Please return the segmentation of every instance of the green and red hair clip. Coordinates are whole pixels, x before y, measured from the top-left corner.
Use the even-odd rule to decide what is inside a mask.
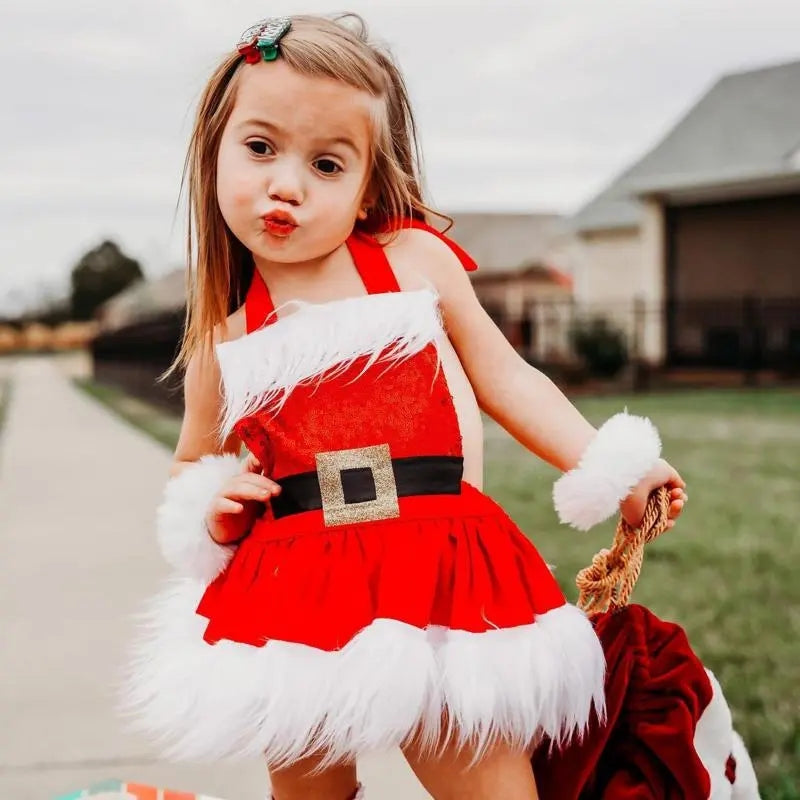
[[[249,27],[241,36],[237,45],[237,50],[244,58],[247,63],[253,64],[261,60],[272,61],[278,57],[278,44],[280,40],[289,30],[291,26],[291,20],[287,17],[277,17],[262,20]]]

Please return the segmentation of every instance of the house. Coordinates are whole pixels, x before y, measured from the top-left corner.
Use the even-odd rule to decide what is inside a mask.
[[[568,222],[576,237],[569,249],[576,303],[629,307],[635,297],[643,304],[640,355],[652,364],[730,366],[756,359],[761,366],[781,365],[800,358],[800,61],[722,77],[655,147],[615,179]]]
[[[98,309],[95,316],[101,330],[109,330],[118,329],[164,313],[170,313],[182,309],[185,304],[186,292],[186,274],[184,268],[177,268],[155,279],[137,281],[108,300]]]
[[[558,266],[558,253],[571,238],[561,215],[550,213],[462,213],[453,215],[453,227],[446,233],[469,253],[479,265],[479,270],[470,275],[479,300],[513,345],[526,355],[539,361],[551,361],[562,357],[568,348],[566,333],[571,313],[572,277]]]

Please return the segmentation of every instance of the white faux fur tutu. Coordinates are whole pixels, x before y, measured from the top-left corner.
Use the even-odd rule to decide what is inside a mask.
[[[313,751],[326,752],[331,760],[353,758],[366,752],[400,746],[415,731],[432,746],[441,732],[443,709],[459,739],[479,751],[499,736],[522,747],[543,733],[560,742],[586,728],[592,705],[603,713],[604,657],[592,627],[581,611],[568,604],[538,617],[533,625],[476,634],[432,628],[424,630],[390,619],[377,619],[341,650],[329,652],[299,644],[271,641],[261,648],[228,641],[210,645],[202,639],[206,620],[194,613],[205,584],[188,578],[175,578],[141,618],[145,625],[134,647],[120,712],[129,717],[132,728],[147,735],[167,757],[179,760],[234,759],[263,754],[271,765],[287,764]]]

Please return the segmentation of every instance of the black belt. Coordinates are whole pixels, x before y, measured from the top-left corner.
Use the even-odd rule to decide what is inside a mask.
[[[446,456],[423,456],[393,459],[391,463],[397,497],[417,495],[460,494],[463,471],[463,458]],[[286,477],[276,481],[282,488],[281,493],[270,499],[274,518],[280,518],[289,515],[323,508],[323,504],[318,472],[312,471]],[[374,471],[369,466],[338,469],[345,506],[377,500],[381,489],[376,483]]]

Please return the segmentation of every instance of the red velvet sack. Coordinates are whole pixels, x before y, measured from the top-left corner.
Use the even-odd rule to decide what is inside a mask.
[[[708,798],[710,791],[709,776],[694,747],[695,725],[711,699],[712,688],[704,667],[692,650],[682,627],[659,619],[647,609],[638,605],[630,605],[616,611],[596,614],[592,619],[607,659],[606,693],[608,721],[601,727],[595,718],[587,735],[579,742],[575,740],[563,750],[550,752],[550,742],[544,742],[532,759],[541,800],[696,800]]]

